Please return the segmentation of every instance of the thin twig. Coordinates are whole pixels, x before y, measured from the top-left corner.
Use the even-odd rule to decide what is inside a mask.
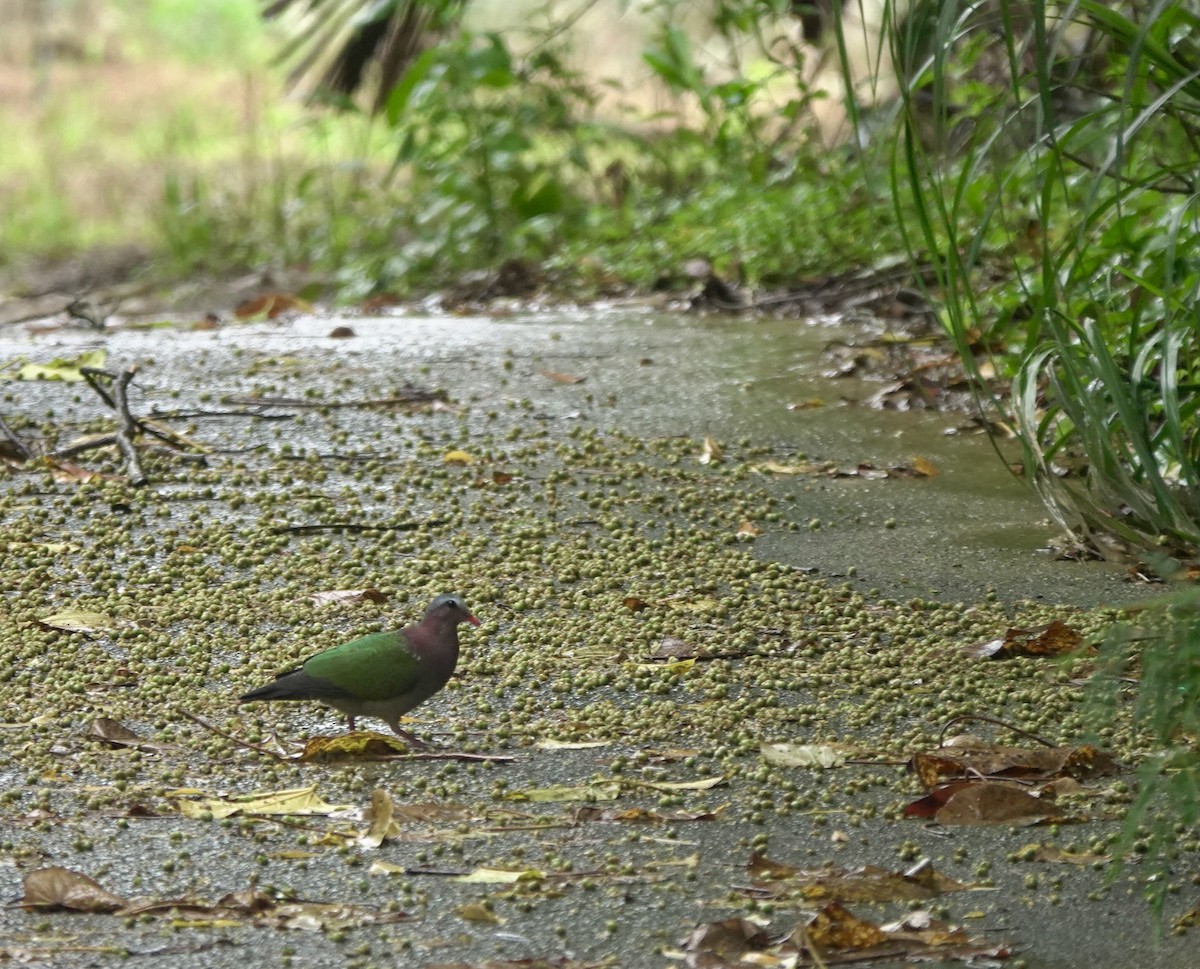
[[[116,375],[106,369],[84,366],[79,369],[81,374],[92,388],[111,409],[116,409],[115,403],[108,389],[99,382],[101,377],[114,381]]]
[[[116,437],[117,443],[125,458],[131,485],[142,486],[148,483],[148,478],[142,467],[134,442],[139,430],[138,425],[129,410],[127,391],[128,386],[137,371],[137,365],[131,365],[117,376],[113,384],[113,397],[116,411],[120,422]]]
[[[411,751],[405,755],[397,753],[396,757],[402,757],[406,760],[449,760],[467,762],[511,762],[517,759],[516,755],[496,754],[478,754],[460,751],[445,751],[432,750],[428,751]],[[396,759],[392,757],[380,757],[381,760]]]
[[[954,724],[960,721],[972,720],[984,722],[1006,729],[1029,738],[1045,746],[1052,748],[1058,746],[1038,736],[1013,725],[997,719],[982,715],[972,714],[964,714],[952,718],[944,723],[939,733],[938,747],[943,746],[943,741],[946,731]]]
[[[109,446],[117,443],[117,436],[115,432],[91,437],[48,453],[47,457],[53,459],[68,459],[86,451]]]
[[[160,411],[157,407],[153,407],[150,414],[155,418],[177,420],[193,420],[203,418],[250,417],[258,419],[283,421],[296,419],[294,414],[274,414],[264,413],[259,409],[235,410],[209,410],[205,409]]]
[[[416,388],[409,388],[392,397],[362,400],[333,401],[304,398],[236,396],[223,398],[223,402],[234,406],[270,408],[317,409],[367,408],[436,403],[448,403],[445,394],[437,391],[429,391]]]
[[[281,754],[266,747],[243,740],[215,726],[179,707],[174,707],[175,712],[180,714],[196,723],[206,730],[231,742],[240,747],[253,750],[280,761],[290,761],[296,759],[292,756]]]

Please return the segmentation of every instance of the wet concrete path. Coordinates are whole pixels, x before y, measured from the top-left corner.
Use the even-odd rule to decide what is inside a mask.
[[[937,899],[947,917],[1014,944],[1032,969],[1190,966],[1190,949],[1178,939],[1157,940],[1133,880],[1103,892],[1104,872],[1012,861],[1028,843],[1112,837],[1115,821],[1052,829],[941,829],[895,816],[916,785],[898,766],[791,772],[762,765],[758,742],[850,740],[894,759],[932,740],[946,716],[976,706],[1066,743],[1083,740],[1082,693],[1066,668],[969,664],[958,648],[1024,620],[1147,595],[1112,565],[1057,562],[1039,550],[1053,534],[1037,501],[999,465],[983,437],[945,433],[966,423],[960,415],[876,412],[841,401],[869,397],[873,384],[820,378],[822,348],[845,333],[796,321],[701,320],[618,310],[502,318],[308,318],[203,331],[0,332],[0,359],[65,357],[103,346],[111,368],[139,364],[134,410],[233,411],[250,395],[308,400],[328,408],[276,407],[288,420],[197,416],[170,423],[223,450],[196,479],[164,457],[141,494],[107,484],[76,501],[77,485],[4,478],[6,551],[18,574],[6,592],[0,647],[9,656],[0,773],[6,792],[3,893],[19,898],[23,873],[46,863],[79,869],[126,896],[217,898],[255,881],[280,897],[357,903],[378,912],[404,910],[413,920],[313,933],[218,923],[188,927],[95,915],[2,913],[0,947],[50,953],[56,965],[121,965],[124,946],[145,966],[483,965],[485,959],[549,959],[552,965],[668,966],[693,925],[751,911],[785,931],[798,917],[794,903],[748,908],[746,862],[753,846],[786,864],[897,867],[922,856],[963,882],[993,881],[991,889]],[[177,705],[246,740],[337,733],[337,718],[315,706],[233,710],[229,699],[266,673],[380,624],[404,621],[442,584],[456,585],[483,619],[454,684],[418,712],[441,745],[518,758],[489,766],[426,761],[333,765],[276,763],[203,731],[174,710]],[[315,784],[327,801],[364,808],[377,788],[429,815],[372,851],[348,836],[359,814],[296,825],[258,818],[218,822],[180,818],[180,800]],[[11,383],[6,407],[49,423],[93,422],[105,413],[86,387]],[[887,467],[920,456],[939,470],[933,478],[878,480],[752,471],[765,461]],[[40,615],[80,602],[128,616],[135,627],[83,639],[36,630]],[[732,650],[741,657],[675,671],[646,662],[666,633]],[[277,524],[333,519],[427,522],[416,533],[279,535]],[[340,404],[386,398],[406,383],[444,389],[453,406],[414,414]],[[357,583],[387,586],[390,604],[316,611],[304,593]],[[171,747],[143,752],[105,748],[85,735],[101,714]],[[451,874],[527,868],[555,874],[518,887],[456,881]],[[491,488],[482,472],[442,464],[451,448],[517,476],[520,491]],[[707,436],[726,451],[719,471],[698,463]],[[728,543],[742,516],[761,529],[753,543]],[[651,788],[720,778],[716,788]],[[631,595],[658,598],[639,612],[623,604]]]

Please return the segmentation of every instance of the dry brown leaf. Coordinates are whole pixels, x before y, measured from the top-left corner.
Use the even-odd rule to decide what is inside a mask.
[[[23,907],[51,910],[61,909],[94,913],[114,912],[126,906],[127,900],[108,891],[97,882],[84,874],[62,867],[54,866],[29,872],[24,878],[24,894],[20,902]]]
[[[359,846],[369,849],[378,848],[387,838],[398,836],[400,829],[393,816],[393,802],[389,793],[382,789],[377,789],[373,792],[370,808],[364,813],[364,820],[368,822],[367,830],[359,834],[357,841]]]
[[[820,910],[806,928],[806,937],[820,949],[861,950],[882,944],[888,940],[887,935],[875,924],[857,917],[838,902],[830,902]]]
[[[929,790],[947,780],[962,778],[976,780],[987,777],[1032,780],[1050,780],[1060,777],[1091,778],[1113,773],[1118,766],[1112,756],[1092,746],[1021,748],[992,744],[973,737],[963,736],[933,751],[914,754],[909,763],[909,770],[916,773],[924,786]]]
[[[260,318],[275,319],[288,311],[305,312],[312,312],[312,305],[299,297],[277,292],[272,292],[248,299],[239,304],[234,311],[235,316],[240,319]]]
[[[928,862],[920,863],[905,871],[894,872],[869,864],[852,870],[833,867],[805,870],[770,860],[755,851],[747,865],[747,872],[755,882],[769,882],[772,895],[776,896],[795,893],[806,901],[833,900],[844,902],[886,902],[924,900],[946,893],[969,890],[977,886],[962,883],[939,872]]]
[[[1004,637],[971,646],[966,649],[967,654],[972,657],[999,660],[1025,656],[1031,657],[1058,656],[1074,652],[1083,642],[1082,635],[1062,621],[1057,619],[1044,626],[1029,629],[1019,628],[1009,628]]]
[[[120,722],[109,718],[98,718],[92,722],[88,735],[115,746],[155,751],[164,751],[177,749],[174,745],[145,740]]]
[[[742,541],[752,540],[761,534],[761,530],[752,521],[742,521],[739,525],[735,533],[735,537]]]
[[[542,369],[538,371],[542,376],[560,384],[571,385],[583,382],[586,378],[582,376],[561,372],[549,369]]]
[[[1017,787],[994,782],[967,783],[959,788],[935,814],[934,819],[942,825],[986,825],[991,824],[1028,825],[1049,822],[1061,822],[1069,820],[1053,803],[1034,797]]]

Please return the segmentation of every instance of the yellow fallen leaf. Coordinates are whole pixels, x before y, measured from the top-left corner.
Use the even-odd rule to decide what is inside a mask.
[[[400,827],[393,817],[393,802],[390,794],[380,788],[373,792],[371,805],[364,819],[369,822],[368,830],[360,833],[357,840],[360,847],[371,849],[378,848],[386,838],[398,836],[400,832]]]
[[[0,375],[0,379],[34,380],[55,380],[67,382],[78,382],[85,379],[81,371],[83,367],[103,368],[107,357],[107,351],[100,349],[86,351],[73,359],[57,358],[46,364],[27,363],[22,360],[15,373],[6,370]]]
[[[386,736],[372,731],[357,731],[353,733],[330,736],[309,737],[299,759],[306,762],[333,762],[366,758],[388,757],[410,753],[409,747],[402,741],[391,735]]]
[[[460,906],[456,911],[460,918],[468,921],[495,924],[501,924],[504,920],[480,903],[470,903]]]
[[[708,597],[700,597],[692,599],[678,598],[665,600],[665,604],[671,608],[678,611],[700,613],[713,611],[719,605],[715,599]]]
[[[455,877],[452,881],[459,883],[504,884],[515,884],[521,881],[542,881],[546,873],[536,870],[530,869],[518,871],[510,870],[504,870],[480,867],[467,874]]]
[[[762,473],[768,473],[782,475],[815,474],[824,470],[824,466],[811,463],[785,464],[771,460],[753,466],[753,470]]]
[[[767,763],[784,767],[799,767],[830,768],[843,766],[847,758],[847,753],[830,745],[809,745],[790,743],[761,743],[760,748],[762,757]]]
[[[636,781],[638,785],[665,792],[696,790],[708,790],[726,782],[724,776],[719,775],[694,781],[676,782],[662,782]]]
[[[657,869],[668,867],[681,867],[689,869],[695,869],[698,865],[700,860],[700,856],[697,852],[687,856],[655,860],[651,864],[652,868]]]
[[[181,814],[186,817],[219,819],[237,814],[248,815],[329,815],[352,810],[352,806],[328,804],[316,794],[317,784],[305,787],[273,792],[249,794],[226,799],[212,798],[198,801],[182,800],[178,805]]]
[[[55,629],[67,632],[92,632],[114,629],[118,624],[110,616],[104,613],[78,610],[68,610],[38,619],[39,624],[46,628]]]
[[[377,875],[375,874],[400,875],[407,873],[407,867],[403,865],[399,865],[387,862],[376,860],[371,863],[368,870],[368,874]]]
[[[686,659],[662,663],[657,662],[636,664],[636,669],[642,671],[653,671],[664,672],[668,674],[684,673],[690,671],[694,666],[696,661],[695,657]]]
[[[510,800],[538,802],[585,801],[614,800],[620,795],[620,784],[616,782],[575,786],[556,785],[548,787],[513,791],[507,795]]]
[[[474,463],[474,457],[467,452],[455,449],[450,451],[443,455],[442,462],[448,464],[468,465]]]
[[[748,521],[742,521],[739,525],[735,535],[739,540],[752,540],[761,534],[761,530],[752,522]]]

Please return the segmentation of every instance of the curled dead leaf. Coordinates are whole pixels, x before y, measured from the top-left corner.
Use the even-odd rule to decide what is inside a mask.
[[[972,657],[999,660],[1025,656],[1031,657],[1058,656],[1073,652],[1083,644],[1083,636],[1063,621],[1057,619],[1044,626],[1032,628],[1009,628],[1003,637],[968,647],[965,652]]]
[[[97,882],[84,874],[62,867],[54,866],[29,872],[24,878],[24,894],[20,902],[22,907],[50,910],[66,910],[97,913],[114,912],[126,906],[127,900],[108,891]]]
[[[724,460],[723,450],[719,444],[710,436],[706,436],[703,441],[702,449],[697,459],[701,465],[706,465],[719,463]]]

